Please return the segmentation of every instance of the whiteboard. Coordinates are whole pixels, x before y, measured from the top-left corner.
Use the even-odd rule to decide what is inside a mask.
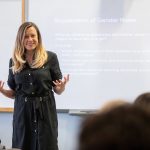
[[[150,27],[149,10],[150,0],[80,0],[32,0],[28,2],[28,21],[34,21],[38,26],[42,35],[44,44],[46,49],[57,53],[63,75],[70,74],[70,81],[67,86],[65,92],[60,96],[56,96],[57,109],[98,109],[105,103],[113,99],[125,99],[128,101],[133,101],[135,97],[143,92],[149,91],[150,87],[150,46],[149,42],[150,36]],[[14,39],[12,34],[12,43],[8,44],[8,40],[4,40],[2,43],[7,42],[4,46],[9,45],[11,47]],[[8,68],[8,60],[6,59],[2,62],[7,65],[2,69]],[[10,54],[10,47],[8,48],[8,54]],[[4,78],[7,73],[3,74]]]
[[[64,94],[56,97],[57,108],[64,109],[96,109],[101,107],[105,103],[113,99],[125,99],[128,101],[133,101],[136,96],[142,93],[150,90],[150,26],[149,12],[150,0],[80,0],[33,0],[29,2],[29,21],[35,22],[39,27],[42,34],[44,44],[47,50],[51,50],[57,53],[62,71],[64,75],[68,73],[70,74],[70,81]]]
[[[22,1],[20,0],[0,0],[0,19],[1,17],[0,26],[0,53],[1,51],[0,58],[0,80],[1,80],[5,82],[5,88],[8,88],[7,83],[8,74],[9,60],[12,55],[13,50],[15,42],[17,31],[21,23],[21,11],[22,13],[21,7]],[[5,97],[1,94],[0,95],[0,108],[6,108],[4,107],[10,108],[8,107],[13,108],[14,101]]]

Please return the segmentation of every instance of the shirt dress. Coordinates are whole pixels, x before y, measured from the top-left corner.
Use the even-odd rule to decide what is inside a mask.
[[[18,148],[22,150],[58,150],[57,135],[58,137],[58,125],[56,107],[54,95],[52,88],[54,85],[52,81],[62,79],[62,75],[57,57],[55,53],[47,51],[48,55],[48,61],[40,68],[35,69],[31,68],[28,64],[25,64],[24,69],[20,72],[13,75],[11,67],[12,65],[12,59],[10,59],[9,68],[8,83],[9,87],[15,91],[14,113],[13,114],[13,129],[12,148]]]

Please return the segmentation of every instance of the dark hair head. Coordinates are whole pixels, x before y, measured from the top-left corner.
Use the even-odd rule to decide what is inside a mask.
[[[150,93],[148,92],[144,93],[143,93],[138,96],[135,100],[134,103],[140,105],[144,106],[148,107],[146,106],[150,107]]]
[[[137,106],[131,105],[123,105],[125,106],[120,106],[112,109],[109,111],[93,115],[87,118],[83,123],[81,127],[81,130],[79,138],[79,150],[113,150],[111,149],[118,150],[150,150],[150,113],[147,111]]]

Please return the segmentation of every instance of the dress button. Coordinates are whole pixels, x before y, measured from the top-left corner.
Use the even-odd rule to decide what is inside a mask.
[[[29,72],[29,77],[31,75]]]
[[[27,98],[25,98],[25,102],[27,102]]]
[[[35,123],[38,121],[34,120]]]
[[[42,101],[42,97],[40,97],[40,101]]]
[[[32,85],[32,82],[29,84]]]
[[[38,130],[34,130],[36,134],[37,131]]]
[[[34,95],[34,92],[32,92],[32,95]]]

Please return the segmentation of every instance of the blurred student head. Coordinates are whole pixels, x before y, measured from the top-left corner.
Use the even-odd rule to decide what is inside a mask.
[[[134,102],[134,104],[141,106],[141,107],[150,108],[150,92],[147,92],[143,93],[138,96],[137,97]]]
[[[81,126],[81,129],[79,137],[79,150],[113,150],[111,149],[118,150],[150,150],[150,114],[147,110],[142,109],[138,106],[130,104],[127,104],[113,108],[108,111],[101,112],[97,114],[95,114],[86,118]]]
[[[113,100],[108,101],[102,105],[102,107],[97,111],[100,112],[108,111],[119,106],[126,105],[124,104],[128,104],[130,103],[123,99],[115,99]]]

